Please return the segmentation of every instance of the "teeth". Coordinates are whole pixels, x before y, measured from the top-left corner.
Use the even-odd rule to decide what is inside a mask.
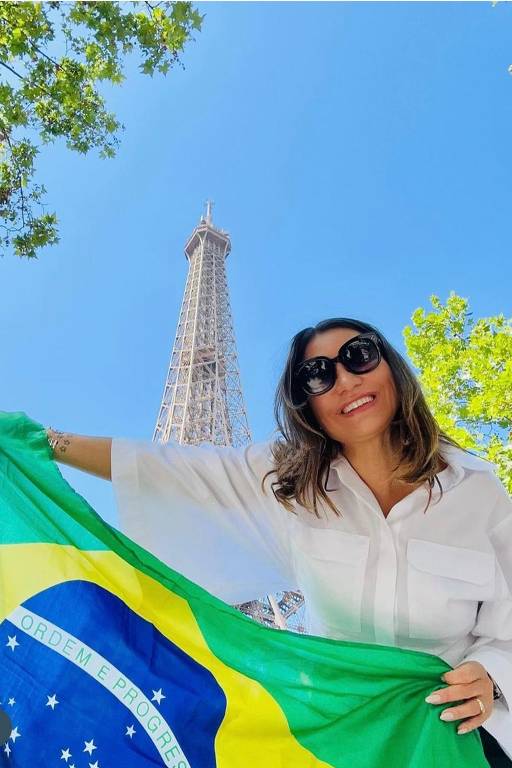
[[[348,413],[358,407],[366,403],[370,402],[374,400],[374,396],[368,396],[363,398],[362,398],[351,403],[343,409],[342,413]]]

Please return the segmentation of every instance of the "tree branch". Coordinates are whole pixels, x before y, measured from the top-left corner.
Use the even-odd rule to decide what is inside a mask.
[[[22,224],[24,228],[26,225],[25,216],[25,212],[29,213],[28,212],[26,205],[23,189],[22,179],[21,175],[20,170],[16,162],[13,162],[13,167],[16,173],[18,186],[21,199],[21,205],[20,212],[21,210]],[[14,154],[13,150],[13,146],[7,129],[5,129],[4,134],[5,140],[7,143],[11,152],[11,157],[12,159]]]
[[[55,99],[56,97],[49,91],[43,86],[37,83],[33,83],[26,77],[22,75],[17,72],[11,67],[4,62],[0,60],[0,66],[2,66],[11,72],[19,78],[30,85],[31,87],[35,87],[40,89],[40,90],[51,98]]]
[[[12,73],[19,78],[24,81],[27,81],[27,78],[26,78],[4,62],[0,60],[0,65],[4,67]]]
[[[27,41],[38,53],[49,61],[55,66],[58,71],[61,65],[39,48],[31,39],[27,37]],[[1,16],[0,19],[1,21],[6,23],[11,29],[17,28],[12,24],[9,21],[5,16]]]

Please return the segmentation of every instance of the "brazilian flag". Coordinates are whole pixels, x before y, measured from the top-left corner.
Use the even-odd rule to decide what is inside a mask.
[[[0,746],[0,765],[21,768],[147,768],[152,767],[193,768],[447,768],[488,766],[477,728],[464,736],[456,734],[456,724],[439,720],[442,707],[425,704],[424,697],[444,685],[440,678],[451,666],[432,654],[385,646],[332,640],[263,627],[175,572],[104,521],[63,478],[53,460],[44,427],[20,412],[0,414],[0,716],[9,734]]]

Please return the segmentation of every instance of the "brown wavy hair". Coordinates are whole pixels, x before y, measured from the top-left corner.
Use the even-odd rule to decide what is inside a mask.
[[[319,322],[316,326],[303,329],[293,337],[286,363],[275,394],[274,413],[277,426],[275,431],[282,434],[270,447],[276,467],[266,473],[261,484],[264,491],[264,480],[272,473],[278,477],[270,484],[275,497],[288,511],[295,512],[291,499],[319,517],[317,500],[322,499],[337,515],[342,514],[326,494],[326,485],[331,462],[343,452],[343,445],[323,432],[304,393],[299,389],[293,375],[296,365],[302,361],[307,344],[316,335],[333,328],[349,328],[362,333],[373,332],[378,336],[382,355],[390,367],[396,388],[399,405],[390,425],[390,439],[392,448],[398,452],[399,460],[393,471],[396,478],[407,483],[429,482],[429,495],[425,512],[431,501],[434,482],[438,483],[442,498],[443,490],[437,475],[441,468],[440,439],[461,449],[458,443],[441,430],[426,402],[418,380],[406,361],[377,328],[367,323],[350,318],[332,318]]]

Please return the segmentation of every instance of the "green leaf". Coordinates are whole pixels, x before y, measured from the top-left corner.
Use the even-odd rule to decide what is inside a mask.
[[[125,56],[137,53],[141,72],[152,77],[156,71],[166,75],[191,37],[191,30],[200,28],[202,18],[189,2],[164,2],[150,10],[139,3],[55,2],[0,2],[0,9],[4,24],[0,26],[1,58],[24,77],[0,84],[0,215],[7,230],[0,238],[3,248],[8,244],[18,256],[33,258],[39,249],[58,241],[57,221],[38,210],[44,203],[44,185],[34,183],[36,146],[23,135],[22,130],[29,129],[43,145],[62,139],[70,150],[84,154],[97,150],[102,158],[114,158],[119,141],[118,135],[124,128],[107,108],[97,86],[104,81],[117,85],[123,83]],[[68,53],[55,59],[55,43]]]
[[[473,320],[468,300],[452,292],[444,305],[436,295],[429,297],[434,311],[417,308],[412,315],[412,326],[404,327],[403,336],[407,352],[418,372],[418,377],[429,406],[441,429],[454,438],[464,447],[481,452],[497,465],[499,477],[512,494],[512,467],[510,448],[512,437],[512,320],[501,316]]]

